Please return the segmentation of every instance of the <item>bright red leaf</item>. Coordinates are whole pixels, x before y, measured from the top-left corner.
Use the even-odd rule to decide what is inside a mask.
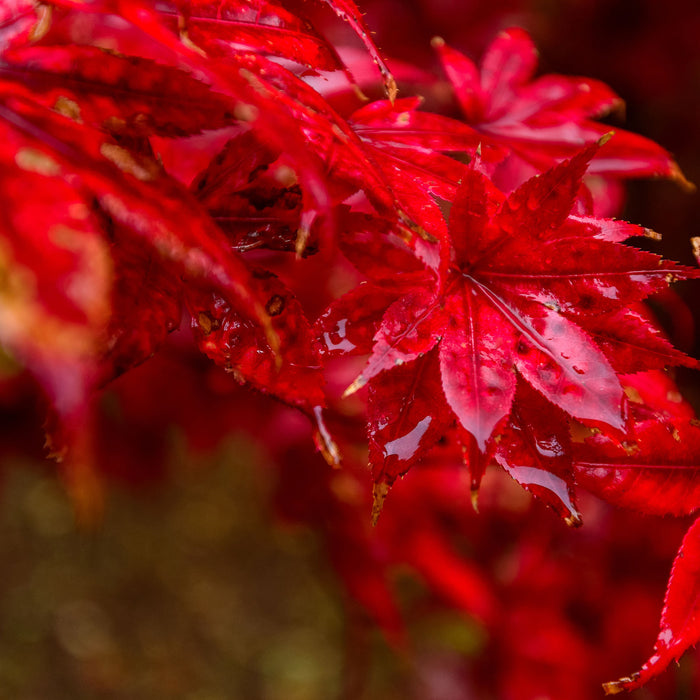
[[[547,436],[528,417],[538,402],[537,413],[560,410],[583,423],[625,431],[623,389],[611,364],[615,347],[609,343],[610,360],[587,331],[588,319],[603,311],[615,312],[667,285],[670,278],[694,274],[651,254],[597,236],[602,228],[569,218],[586,165],[597,149],[593,146],[520,187],[506,199],[476,168],[468,169],[450,213],[451,266],[441,288],[434,282],[415,287],[386,308],[376,329],[368,363],[347,394],[373,382],[373,403],[383,408],[370,414],[369,424],[375,472],[381,482],[391,483],[397,474],[407,470],[426,446],[440,437],[427,428],[434,419],[444,430],[446,410],[469,437],[463,440],[469,453],[469,439],[475,440],[479,452],[488,453],[494,437],[508,428],[515,443],[498,453],[502,461],[519,470],[536,469],[551,474],[549,490],[574,522],[578,517],[569,495],[570,457],[566,424],[559,419],[550,423],[554,432]],[[442,391],[416,390],[422,375],[422,357],[439,357]],[[332,309],[324,316],[326,332],[334,332],[342,315],[346,336],[354,321],[341,298],[341,312]],[[413,449],[399,453],[389,448],[401,436],[414,436]],[[538,394],[515,389],[524,380],[551,404],[539,407]],[[640,323],[635,336],[658,338],[650,326]],[[557,456],[554,460],[532,447],[547,443]],[[364,309],[358,316],[359,327],[366,327],[368,320]],[[387,420],[393,414],[397,425],[387,429]]]
[[[242,427],[268,445],[280,512],[321,532],[331,562],[348,592],[398,645],[406,640],[394,579],[395,569],[412,571],[426,584],[431,604],[445,603],[471,616],[487,641],[468,663],[483,666],[473,692],[522,700],[538,696],[587,698],[590,669],[620,644],[621,628],[638,632],[637,609],[649,610],[651,595],[624,564],[641,550],[638,532],[612,531],[610,510],[600,502],[586,515],[587,490],[611,504],[652,514],[684,516],[699,510],[700,427],[665,367],[698,363],[672,346],[644,302],[652,294],[681,346],[690,347],[692,325],[666,287],[699,273],[629,245],[627,239],[660,237],[646,228],[590,212],[617,209],[622,187],[610,177],[656,174],[686,182],[666,150],[621,129],[611,138],[599,118],[621,106],[619,98],[598,80],[535,75],[538,55],[524,30],[503,31],[478,65],[437,39],[435,45],[465,121],[432,112],[423,105],[446,105],[444,86],[414,67],[403,74],[426,82],[425,97],[401,97],[354,0],[324,0],[365,45],[362,85],[373,60],[380,68],[388,98],[366,104],[320,21],[314,27],[309,4],[276,0],[9,0],[0,7],[0,339],[10,367],[26,366],[51,403],[46,439],[84,515],[100,506],[102,474],[141,483],[164,474],[167,428],[178,425],[192,448],[214,447],[233,427]],[[655,653],[636,676],[607,685],[609,691],[639,687],[697,640],[698,524],[691,528],[674,565]],[[593,535],[580,537],[591,565],[572,567],[567,537],[524,498],[505,473],[574,526],[589,518]],[[376,523],[390,486],[411,468],[411,476],[397,489],[397,508]],[[0,376],[0,409],[14,427],[13,391]],[[338,467],[341,455],[325,423],[326,417],[347,458],[344,469],[329,470],[311,447],[310,433],[327,461]],[[491,462],[500,465],[475,514],[476,494]],[[163,348],[167,361],[135,369]],[[643,544],[666,545],[653,526]],[[110,411],[94,399],[102,388],[109,393]],[[173,335],[184,314],[191,329]],[[505,670],[494,674],[492,656]]]

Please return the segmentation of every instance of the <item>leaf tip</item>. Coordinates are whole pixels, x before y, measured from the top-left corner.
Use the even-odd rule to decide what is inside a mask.
[[[280,349],[280,339],[278,334],[273,325],[270,317],[265,306],[258,301],[253,302],[253,316],[260,324],[265,335],[265,338],[275,358],[275,365],[278,372],[281,368],[282,364],[282,359],[279,353]]]
[[[357,99],[362,102],[369,102],[370,98],[365,94],[357,83],[352,83],[352,90]]]
[[[382,482],[378,483],[375,483],[373,487],[373,501],[371,515],[371,523],[373,527],[375,527],[381,514],[385,500],[390,488],[388,482]]]
[[[385,87],[387,94],[389,100],[392,105],[394,104],[398,93],[398,87],[395,79],[392,74],[388,74],[386,78],[386,82]]]
[[[36,23],[31,30],[29,36],[29,41],[33,43],[42,39],[48,32],[52,24],[53,12],[53,6],[49,5],[39,4],[37,3],[35,10],[37,18]]]
[[[401,236],[407,243],[411,241],[411,234],[416,235],[423,240],[430,243],[438,243],[439,239],[434,236],[412,220],[403,210],[399,209],[397,211],[399,219],[399,224],[404,226],[410,232],[408,236]],[[403,233],[403,229],[398,229]]]
[[[583,525],[583,521],[580,513],[576,512],[572,512],[570,515],[564,518],[564,522],[568,527],[575,528],[581,527]]]
[[[613,695],[618,694],[626,690],[633,690],[639,678],[639,673],[637,672],[628,677],[621,678],[615,681],[603,683],[602,686],[606,695]]]
[[[297,260],[301,259],[305,250],[310,236],[310,230],[306,227],[300,227],[297,232],[295,243],[295,252]]]
[[[479,490],[478,486],[471,488],[470,493],[471,504],[474,511],[477,515],[479,512]]]
[[[606,696],[611,695],[618,694],[624,690],[624,686],[620,685],[620,681],[615,681],[613,682],[606,682],[602,684],[602,686]]]
[[[342,396],[343,399],[348,397],[355,393],[365,385],[367,381],[362,374],[350,384],[345,390]]]
[[[187,48],[192,51],[196,54],[203,58],[207,58],[206,52],[192,40],[189,36],[188,30],[186,28],[182,28],[180,31],[179,37],[182,44]]]
[[[675,182],[687,193],[693,193],[697,190],[697,186],[694,183],[687,179],[681,169],[675,161],[672,161],[669,169],[669,176],[671,180]]]
[[[691,237],[690,240],[694,256],[700,265],[700,237]]]
[[[616,132],[613,129],[605,134],[597,141],[597,145],[600,147],[604,146],[604,145],[612,139]]]
[[[341,457],[340,452],[325,423],[323,416],[323,406],[315,406],[312,410],[313,415],[316,425],[316,430],[314,434],[314,441],[317,447],[328,464],[332,467],[339,468],[341,464]]]

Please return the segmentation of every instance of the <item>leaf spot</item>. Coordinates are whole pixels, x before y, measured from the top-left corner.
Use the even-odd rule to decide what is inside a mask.
[[[60,174],[61,170],[60,165],[44,152],[31,148],[20,148],[15,155],[15,163],[24,171],[31,172],[50,177]]]
[[[205,312],[199,312],[197,320],[198,324],[206,336],[212,332],[212,320]]]
[[[282,296],[275,294],[268,301],[265,308],[269,316],[273,317],[281,314],[285,307],[285,300]]]

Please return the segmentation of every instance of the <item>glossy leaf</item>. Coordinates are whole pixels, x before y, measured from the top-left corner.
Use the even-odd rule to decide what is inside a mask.
[[[367,416],[370,458],[375,483],[390,485],[422,456],[426,454],[443,435],[452,421],[450,414],[440,409],[442,389],[436,353],[432,352],[416,360],[415,366],[402,365],[386,373],[380,374],[370,386],[368,397]]]
[[[516,404],[495,451],[495,459],[517,482],[553,508],[569,525],[578,526],[583,522],[576,504],[571,456],[572,452],[568,421],[548,408],[542,396],[521,381],[516,392]],[[520,404],[530,406],[526,414],[519,408]]]
[[[440,362],[444,394],[448,403],[464,428],[475,438],[480,450],[485,452],[486,444],[496,428],[509,414],[515,391],[515,374],[513,370],[513,346],[518,335],[498,310],[473,287],[465,285],[464,289],[452,295],[446,309],[448,319],[440,346]]]
[[[398,293],[362,283],[333,303],[316,322],[316,331],[321,340],[322,352],[328,357],[348,355],[368,354],[372,351],[373,339],[378,331],[382,313],[391,304],[396,301]]]
[[[238,51],[246,50],[285,58],[319,70],[336,70],[343,65],[333,47],[308,22],[288,11],[276,2],[268,0],[226,0],[213,3],[209,0],[181,0],[179,6],[189,39],[207,52]],[[173,28],[177,24],[173,16]]]
[[[353,0],[322,0],[330,6],[337,15],[348,23],[361,40],[377,66],[382,77],[387,95],[390,101],[394,101],[398,90],[395,80],[373,40],[371,34],[362,17],[360,10]]]
[[[439,301],[432,295],[422,290],[417,290],[398,300],[389,306],[374,337],[374,344],[367,366],[346,393],[351,393],[359,389],[379,373],[413,360],[423,355],[432,349],[438,341],[438,335],[442,325],[442,315],[439,309]]]
[[[418,370],[418,359],[437,346],[444,401],[438,393],[433,402],[433,418],[445,410],[457,419],[458,431],[462,431],[475,489],[484,469],[477,464],[494,450],[494,438],[512,441],[497,452],[499,461],[523,475],[526,469],[540,470],[543,478],[529,483],[571,520],[580,520],[572,496],[571,451],[559,410],[582,422],[623,434],[626,428],[625,396],[611,361],[625,367],[631,363],[629,346],[650,347],[674,362],[682,361],[647,323],[631,321],[608,333],[596,312],[604,311],[624,317],[627,307],[667,284],[672,277],[695,276],[693,271],[661,261],[658,257],[606,239],[617,238],[619,229],[605,220],[601,225],[569,219],[587,163],[596,152],[595,145],[520,186],[507,198],[483,175],[472,168],[461,185],[450,214],[449,234],[453,242],[450,268],[438,267],[445,277],[437,291],[421,285],[404,294],[383,312],[367,365],[346,394],[374,381],[372,399],[378,406],[382,393],[393,406],[403,391],[415,396],[407,369]],[[534,412],[560,427],[547,439],[558,441],[558,457],[547,460],[532,447],[548,432],[544,425],[527,417]],[[344,315],[345,333],[352,333],[352,315]],[[515,394],[519,376],[531,387]],[[368,315],[359,314],[360,327],[368,328]],[[399,388],[391,385],[392,374],[401,379]],[[382,455],[379,442],[372,455]],[[428,413],[411,422],[417,426]],[[382,435],[375,430],[373,440],[378,441]],[[395,426],[391,435],[404,434]],[[593,334],[587,331],[589,315]],[[392,368],[401,364],[400,375]]]
[[[188,294],[187,305],[192,317],[192,327],[200,349],[218,364],[233,374],[242,383],[246,383],[285,402],[303,409],[312,416],[316,407],[323,407],[325,403],[319,357],[312,339],[310,327],[299,303],[277,278],[270,273],[260,270],[255,272],[252,285],[260,299],[264,299],[271,326],[279,342],[279,348],[272,347],[256,325],[216,294]]]

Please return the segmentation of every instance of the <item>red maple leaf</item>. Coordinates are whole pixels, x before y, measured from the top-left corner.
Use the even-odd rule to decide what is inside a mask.
[[[682,516],[693,514],[700,506],[700,431],[691,406],[684,399],[671,379],[659,370],[621,377],[627,396],[630,416],[626,433],[622,436],[596,434],[586,437],[585,441],[574,445],[574,470],[577,484],[615,505],[651,514]]]
[[[698,583],[700,576],[700,519],[695,521],[686,534],[674,562],[670,576],[660,622],[660,629],[653,654],[640,670],[627,677],[603,684],[606,694],[616,694],[625,690],[630,691],[640,687],[665,670],[672,660],[678,661],[683,652],[700,641],[700,589]]]
[[[624,131],[603,145],[599,117],[620,103],[609,87],[592,80],[546,76],[533,81],[535,50],[524,31],[506,31],[490,47],[480,67],[438,41],[436,45],[468,123],[420,110],[420,98],[396,98],[396,86],[353,0],[324,0],[358,35],[383,75],[387,97],[346,116],[313,85],[329,72],[357,87],[327,38],[278,0],[55,0],[49,3],[12,0],[0,7],[0,185],[7,198],[0,216],[0,343],[37,378],[57,414],[48,436],[55,451],[70,448],[69,481],[86,506],[95,498],[97,463],[92,454],[112,453],[100,471],[119,474],[118,461],[160,472],[166,441],[152,439],[152,429],[181,423],[191,443],[214,444],[234,424],[260,433],[280,461],[282,511],[324,532],[330,557],[349,590],[397,640],[404,630],[392,593],[389,566],[409,564],[443,598],[491,628],[516,660],[502,687],[540,688],[537,669],[555,661],[560,646],[569,649],[574,679],[595,656],[568,619],[567,578],[560,563],[545,567],[546,540],[536,528],[519,541],[518,553],[538,552],[530,571],[536,590],[562,591],[560,605],[522,601],[507,611],[484,565],[465,560],[444,521],[455,523],[469,492],[454,496],[462,478],[454,457],[465,456],[474,492],[491,460],[575,526],[581,522],[575,490],[578,485],[615,504],[651,513],[685,515],[697,511],[700,431],[666,376],[641,372],[695,362],[673,348],[651,321],[641,301],[673,280],[698,274],[622,243],[650,232],[633,224],[591,216],[581,184],[586,173],[682,177],[666,150]],[[384,535],[366,522],[370,496],[356,455],[366,447],[354,438],[347,470],[327,470],[286,406],[270,412],[262,396],[233,398],[233,387],[194,366],[175,382],[176,364],[155,365],[156,382],[115,385],[128,421],[92,413],[91,394],[157,352],[184,312],[188,313],[196,347],[240,382],[306,413],[316,424],[316,445],[334,465],[339,456],[321,415],[341,375],[321,357],[367,353],[370,361],[347,393],[367,385],[366,404],[358,400],[342,417],[344,430],[366,425],[375,489],[375,517],[392,482],[419,461],[451,473],[441,486],[430,470]],[[608,690],[637,687],[697,640],[698,534],[693,526],[675,564],[656,652],[637,677],[608,685]],[[347,280],[337,249],[368,279],[332,304],[314,328],[303,305],[320,310]],[[308,258],[277,276],[259,265],[281,270],[286,252]],[[115,446],[130,431],[139,437],[135,455]],[[167,167],[196,148],[203,145],[194,165]],[[468,528],[475,545],[489,522]]]
[[[527,32],[517,27],[500,33],[487,49],[478,67],[472,60],[438,39],[433,42],[467,123],[483,135],[485,142],[508,148],[517,162],[509,164],[509,171],[500,173],[503,182],[519,183],[524,175],[543,170],[562,158],[571,156],[580,148],[601,138],[611,128],[595,120],[625,106],[622,100],[604,83],[588,78],[553,75],[546,75],[533,79],[537,63],[537,50]],[[589,173],[619,176],[660,176],[669,177],[692,189],[669,153],[652,141],[636,134],[620,129],[614,139],[604,146],[591,162]]]
[[[613,365],[619,352],[614,342],[601,342],[601,314],[618,314],[677,277],[694,276],[694,272],[664,261],[660,257],[619,243],[622,229],[628,234],[635,229],[613,221],[579,216],[572,211],[585,169],[599,147],[595,144],[536,178],[530,179],[506,198],[474,164],[466,173],[449,214],[450,266],[445,274],[439,266],[403,291],[400,275],[396,278],[395,299],[378,319],[361,306],[355,314],[342,297],[321,320],[327,341],[343,327],[344,336],[359,350],[358,340],[369,333],[352,329],[353,323],[375,329],[369,362],[347,393],[370,383],[368,426],[374,477],[378,485],[390,485],[398,474],[405,472],[454,422],[469,459],[475,487],[491,454],[516,474],[546,473],[550,483],[530,483],[556,493],[575,522],[575,509],[569,504],[566,483],[571,458],[566,415],[585,424],[624,433],[624,392]],[[659,343],[656,330],[639,317],[624,338],[637,348],[654,347]],[[673,350],[657,363],[693,362]],[[351,293],[354,302],[371,296],[371,286]]]

